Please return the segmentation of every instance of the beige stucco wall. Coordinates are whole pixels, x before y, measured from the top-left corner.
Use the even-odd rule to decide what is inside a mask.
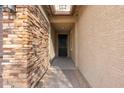
[[[77,25],[78,25],[77,29],[78,33],[77,40],[78,48],[78,66],[80,70],[88,81],[92,87],[124,87],[124,6],[82,6],[82,10],[79,13],[79,19]]]
[[[56,45],[56,34],[54,29],[52,28],[51,27],[50,36],[50,60],[52,61],[55,56],[55,51],[56,47],[55,49]]]
[[[70,56],[73,60],[75,63],[75,28],[74,26],[70,32],[70,40],[69,44],[70,42],[70,46],[69,50],[70,52]]]

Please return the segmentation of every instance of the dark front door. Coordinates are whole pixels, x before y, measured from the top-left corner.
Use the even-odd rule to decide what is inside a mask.
[[[59,56],[66,57],[67,55],[67,35],[59,35],[58,38],[58,46]]]

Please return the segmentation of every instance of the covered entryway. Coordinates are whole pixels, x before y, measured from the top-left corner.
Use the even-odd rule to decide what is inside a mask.
[[[83,87],[124,87],[124,42],[124,6],[92,6],[58,5],[44,5],[46,6],[38,5],[11,5],[3,5],[2,10],[0,16],[0,21],[3,23],[0,23],[0,87],[36,87]]]
[[[51,24],[52,32],[51,30],[51,35],[50,50],[52,50],[54,51],[50,51],[52,57],[51,58],[51,65],[47,72],[37,85],[36,87],[54,88],[59,88],[66,87],[64,88],[86,87],[90,87],[90,86],[84,77],[80,72],[76,66],[75,58],[75,54],[74,54],[76,50],[75,49],[75,34],[74,36],[75,28],[75,23],[76,21],[75,16],[76,10],[77,8],[73,6],[61,5],[57,5],[59,6],[44,6],[44,9],[49,16],[48,16],[50,20]],[[48,10],[52,9],[52,11],[51,12]],[[66,12],[66,8],[68,9]]]

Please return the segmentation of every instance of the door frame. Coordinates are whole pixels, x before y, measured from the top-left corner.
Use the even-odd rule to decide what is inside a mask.
[[[61,35],[67,35],[67,57],[69,57],[70,56],[69,51],[69,33],[56,33],[56,56],[59,57],[59,51],[58,50],[59,48],[58,45],[59,47],[58,43],[59,45],[58,40],[58,36]]]

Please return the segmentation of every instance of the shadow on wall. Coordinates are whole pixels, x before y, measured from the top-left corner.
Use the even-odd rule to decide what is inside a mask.
[[[56,45],[55,47],[56,43],[55,44],[56,40],[56,33],[54,29],[52,28],[51,27],[50,40],[50,61],[51,63],[54,59],[56,55],[55,49],[56,51]]]

